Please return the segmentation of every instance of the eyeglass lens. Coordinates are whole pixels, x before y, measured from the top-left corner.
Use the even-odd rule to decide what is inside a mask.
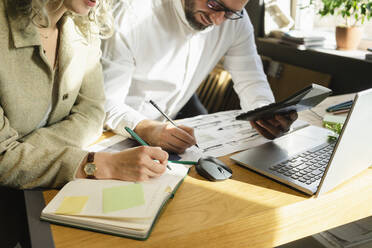
[[[222,4],[215,0],[211,0],[207,1],[207,6],[211,9],[215,11],[224,11],[225,13],[225,17],[228,18],[234,19],[237,18],[241,18],[241,16],[234,11],[233,11],[222,5]]]

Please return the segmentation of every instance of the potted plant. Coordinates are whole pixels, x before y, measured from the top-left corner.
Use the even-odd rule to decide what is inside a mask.
[[[336,37],[337,49],[346,50],[353,50],[357,48],[361,39],[362,35],[362,30],[361,25],[366,21],[370,20],[372,16],[372,0],[320,0],[321,5],[318,14],[322,16],[333,15],[337,16],[341,16],[344,21],[343,24],[336,27]],[[312,0],[313,3],[317,0]]]

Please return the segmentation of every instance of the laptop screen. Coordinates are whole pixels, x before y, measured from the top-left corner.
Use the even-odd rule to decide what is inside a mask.
[[[372,105],[372,89],[369,89],[356,94],[353,105],[349,113],[337,142],[329,163],[318,188],[317,192],[317,196],[327,192],[348,179],[356,175],[365,169],[372,165],[372,131],[370,128],[372,121],[371,107]]]

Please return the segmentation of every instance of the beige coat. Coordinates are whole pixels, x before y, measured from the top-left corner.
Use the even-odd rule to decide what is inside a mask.
[[[39,35],[34,25],[29,25],[23,32],[18,28],[16,18],[5,11],[4,0],[0,0],[0,185],[4,185],[18,188],[30,188],[38,186],[47,187],[58,187],[73,179],[75,171],[87,153],[80,148],[92,143],[101,133],[104,115],[104,101],[103,82],[100,63],[100,43],[98,39],[88,42],[78,34],[71,18],[64,17],[61,27],[58,56],[59,70],[57,84],[57,91],[58,99],[56,99],[45,127],[36,129],[45,115],[52,100],[52,88],[55,75],[42,50]]]

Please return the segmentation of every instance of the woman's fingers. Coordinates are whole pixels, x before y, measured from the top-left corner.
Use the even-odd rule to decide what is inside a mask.
[[[168,158],[168,153],[159,148],[160,147],[139,146],[141,147],[131,148],[118,153],[113,154],[113,159],[109,162],[109,166],[111,171],[111,178],[116,179],[130,181],[144,181],[154,177],[157,177],[161,175],[165,172]]]

